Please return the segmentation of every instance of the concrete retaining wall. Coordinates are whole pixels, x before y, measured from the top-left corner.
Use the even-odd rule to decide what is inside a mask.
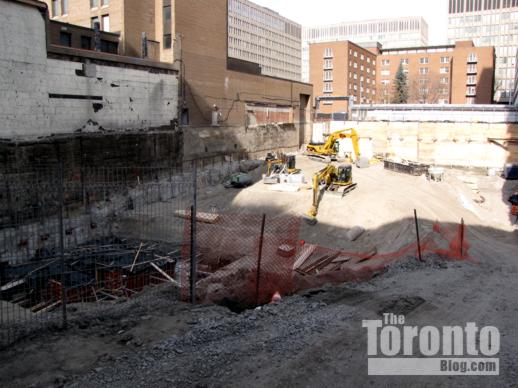
[[[295,124],[272,125],[274,124],[248,128],[242,127],[225,127],[183,128],[184,150],[184,160],[194,159],[208,157],[219,154],[229,154],[243,152],[249,155],[250,158],[261,157],[270,151],[296,151],[298,147],[299,134]]]
[[[345,123],[345,127],[357,128],[360,137],[372,138],[375,153],[389,154],[401,158],[433,164],[473,167],[502,167],[507,163],[518,163],[518,144],[512,144],[503,140],[488,141],[491,139],[501,139],[518,138],[518,124],[442,123],[412,122],[364,122],[350,121]]]

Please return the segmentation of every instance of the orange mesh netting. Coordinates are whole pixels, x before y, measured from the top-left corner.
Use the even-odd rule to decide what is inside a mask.
[[[292,216],[265,216],[264,233],[262,232],[263,215],[241,214],[199,214],[197,225],[197,277],[196,292],[198,301],[216,303],[232,303],[244,308],[266,303],[270,301],[275,292],[285,295],[305,289],[317,287],[327,283],[337,284],[345,282],[355,282],[368,280],[394,262],[412,257],[418,257],[418,248],[417,241],[408,244],[395,252],[378,254],[375,248],[369,252],[352,252],[298,242],[301,218]],[[457,226],[443,225],[436,222],[432,230],[420,239],[421,255],[435,254],[445,259],[454,260],[473,260],[469,255],[469,245],[465,237],[466,229],[463,223]],[[186,220],[184,231],[184,242],[180,267],[181,295],[185,300],[189,299],[190,256],[190,243],[191,233],[190,220]]]

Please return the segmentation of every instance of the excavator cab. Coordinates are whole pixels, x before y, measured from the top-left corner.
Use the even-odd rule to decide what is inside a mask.
[[[352,165],[348,164],[346,165],[341,165],[337,167],[337,173],[336,180],[333,182],[338,185],[348,185],[352,183]]]

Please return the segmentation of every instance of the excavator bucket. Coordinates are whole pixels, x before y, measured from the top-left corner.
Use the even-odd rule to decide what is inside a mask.
[[[317,218],[308,214],[304,214],[302,217],[304,221],[308,224],[312,226],[316,225],[318,221]]]

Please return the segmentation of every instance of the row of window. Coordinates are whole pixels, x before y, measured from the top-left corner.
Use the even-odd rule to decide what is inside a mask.
[[[92,8],[96,8],[100,6],[98,5],[105,6],[109,5],[109,0],[90,0],[90,7]]]
[[[423,67],[419,68],[419,74],[420,74],[424,75],[429,74],[430,70],[428,67]],[[438,70],[440,74],[447,74],[451,71],[449,67],[442,67]],[[381,70],[381,75],[384,76],[390,76],[391,72],[387,69],[383,70]],[[408,74],[409,73],[408,69],[403,69],[403,73]],[[474,65],[475,71],[476,69],[476,65]],[[470,66],[474,66],[472,65],[467,65]]]
[[[425,21],[421,18],[416,18],[410,19],[407,18],[403,19],[389,19],[367,22],[353,22],[332,26],[304,28],[303,35],[304,40],[319,40],[323,41],[331,39],[332,40],[341,37],[349,38],[360,35],[375,34],[385,34],[393,32],[399,33],[417,32],[428,34],[428,27]]]
[[[440,63],[445,64],[450,63],[450,57],[444,56],[440,58]],[[429,58],[427,57],[422,57],[418,60],[420,64],[429,64]],[[399,61],[403,65],[409,65],[410,61],[408,58],[404,58]],[[384,66],[389,66],[390,64],[390,59],[382,59],[381,64]],[[476,55],[472,54],[469,55],[468,60],[475,58],[476,61]]]
[[[91,28],[94,29],[96,28],[96,24],[98,25],[100,30],[108,32],[110,31],[110,19],[109,15],[102,15],[100,20],[97,16],[91,18]]]
[[[51,5],[51,17],[63,16],[68,14],[68,0],[52,0]],[[96,8],[100,6],[98,5],[105,6],[109,6],[109,0],[90,0],[90,8]]]
[[[100,51],[108,53],[117,54],[118,52],[118,43],[102,39],[100,41]],[[93,41],[92,37],[82,35],[80,38],[80,45],[81,49],[88,50],[92,50],[94,49],[93,45]],[[60,45],[70,47],[72,47],[72,34],[68,32],[62,31],[60,33]]]

